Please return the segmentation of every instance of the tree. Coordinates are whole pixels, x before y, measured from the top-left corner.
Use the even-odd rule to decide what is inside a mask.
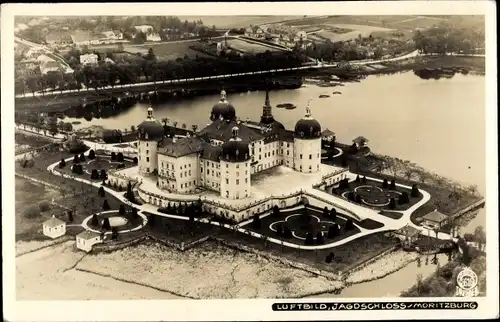
[[[357,175],[355,181],[356,182],[360,183],[358,182],[360,182],[360,177],[361,176]]]
[[[283,228],[281,224],[278,224],[276,228],[277,229],[276,231],[276,235],[279,237],[283,236]]]
[[[96,169],[92,169],[90,177],[92,180],[96,180],[100,178],[99,177],[98,170]],[[100,188],[102,188],[101,186]]]
[[[82,152],[80,155],[79,159],[81,162],[85,162],[86,160],[84,153]]]
[[[289,239],[287,238],[292,238],[293,236],[292,232],[289,227],[285,225],[283,233],[283,237]]]
[[[112,152],[111,155],[111,159],[112,161],[116,161],[117,157],[115,152]]]
[[[102,223],[102,229],[105,230],[110,230],[111,228],[110,222],[108,217],[104,218],[104,219]]]
[[[337,212],[335,208],[331,208],[329,213],[330,217],[333,221],[336,221],[337,217]]]
[[[101,169],[99,174],[99,178],[104,180],[107,179],[107,175],[105,169]]]
[[[330,226],[328,230],[328,235],[326,236],[330,239],[333,239],[339,235],[339,226],[337,224],[333,224],[335,225]]]
[[[324,243],[323,233],[320,231],[318,231],[316,237],[316,244],[319,245],[323,245]]]
[[[481,226],[479,226],[475,228],[474,233],[474,238],[477,243],[478,243],[479,249],[480,250],[482,250],[482,246],[486,244],[486,234],[483,227]]]
[[[73,212],[70,210],[67,211],[68,221],[70,223],[72,223],[74,220]]]
[[[305,245],[314,245],[314,238],[312,233],[310,232],[309,232],[306,234]]]
[[[116,157],[116,158],[118,162],[122,162],[124,161],[124,157],[122,152],[119,152]]]
[[[408,193],[406,191],[402,192],[402,193],[399,198],[399,204],[401,204],[401,205],[409,203],[410,200],[409,199]]]
[[[260,229],[261,227],[261,221],[259,216],[257,215],[255,215],[253,219],[253,227],[257,229]]]
[[[96,155],[95,157],[95,152],[92,148],[89,152],[88,157],[90,160],[95,159]]]
[[[65,160],[64,159],[63,157],[59,163],[59,168],[64,168],[66,164]]]
[[[392,179],[390,184],[389,189],[394,190],[396,190],[396,183],[395,179]]]
[[[108,202],[107,199],[105,199],[102,206],[102,210],[105,211],[110,210],[110,207]]]
[[[134,207],[132,207],[132,217],[133,219],[137,219],[139,216],[136,208]]]
[[[114,241],[118,240],[119,235],[118,231],[116,227],[114,227],[112,228],[112,232],[111,236],[112,240],[116,240]]]
[[[99,224],[98,218],[96,214],[93,214],[92,218],[91,219],[91,224],[93,227],[97,227]]]
[[[417,184],[413,184],[412,187],[411,193],[411,197],[416,198],[420,196],[420,194]]]
[[[273,208],[273,216],[277,217],[278,216],[280,215],[280,209],[276,204]]]
[[[391,198],[389,204],[389,208],[393,210],[396,208],[396,202],[395,198]]]
[[[347,219],[347,221],[346,221],[344,229],[347,231],[353,230],[355,227],[352,220],[351,219]]]
[[[388,180],[386,179],[384,179],[382,184],[382,188],[384,189],[388,189],[389,187]]]
[[[134,164],[137,164],[138,163],[138,159],[139,158],[135,157],[133,159]]]
[[[103,197],[105,196],[105,191],[102,186],[100,188],[99,186],[98,192],[98,196],[102,198]]]
[[[327,207],[325,206],[323,210],[323,216],[328,217],[329,213],[329,211]]]
[[[74,155],[73,163],[75,164],[79,163],[80,159],[79,161],[79,158],[77,154]]]
[[[120,215],[124,215],[125,213],[125,206],[122,204],[120,204],[119,209],[119,213]]]

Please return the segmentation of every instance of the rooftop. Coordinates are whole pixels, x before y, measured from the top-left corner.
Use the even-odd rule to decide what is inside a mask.
[[[431,212],[422,217],[425,220],[431,221],[433,222],[440,223],[448,219],[448,216],[436,210],[435,210]]]
[[[407,225],[403,227],[394,232],[394,234],[402,235],[405,236],[409,237],[413,237],[420,234],[421,232],[420,230],[412,226],[408,225]]]
[[[77,235],[77,238],[83,239],[87,240],[95,238],[101,236],[98,233],[86,230],[81,233]]]
[[[57,218],[53,216],[42,224],[45,226],[54,228],[52,227],[55,227],[60,226],[66,223],[60,219]]]

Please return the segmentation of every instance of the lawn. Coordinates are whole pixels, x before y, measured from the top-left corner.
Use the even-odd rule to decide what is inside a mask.
[[[263,45],[261,45],[254,43],[247,42],[243,40],[239,39],[231,39],[227,41],[230,47],[236,50],[246,53],[258,53],[268,51],[277,51],[277,49]]]
[[[125,46],[125,51],[134,54],[138,53],[145,54],[148,52],[149,48],[152,48],[154,53],[158,59],[163,60],[174,60],[178,58],[182,58],[186,55],[189,57],[193,58],[197,56],[202,57],[212,57],[201,52],[194,50],[188,47],[198,42],[196,39],[192,41],[174,42],[152,43],[148,43],[141,45],[129,45]]]
[[[58,191],[45,186],[20,177],[15,177],[15,225],[16,241],[20,240],[43,239],[42,228],[42,223],[53,215],[60,216],[61,214],[52,208],[47,211],[41,212],[41,215],[35,218],[28,218],[24,216],[24,212],[29,208],[33,206],[38,207],[39,202],[43,200],[50,202],[54,198],[58,198]]]
[[[21,132],[15,132],[15,153],[18,154],[26,152],[35,148],[43,146],[54,142],[42,136],[37,136],[36,134],[32,135],[20,133]]]
[[[383,188],[381,182],[374,181],[367,179],[367,182],[357,181],[349,182],[349,187],[346,189],[342,189],[338,188],[338,184],[327,188],[328,193],[332,193],[334,195],[340,196],[346,199],[351,192],[361,197],[361,202],[353,202],[360,205],[371,208],[381,210],[396,210],[403,211],[408,209],[418,202],[423,198],[422,194],[420,192],[419,197],[411,197],[411,190],[397,186],[395,190]],[[407,192],[410,198],[410,202],[405,204],[399,204],[398,200],[403,192]],[[391,198],[394,198],[396,202],[395,208],[390,208],[389,203]]]
[[[261,223],[259,228],[253,223],[247,224],[244,228],[272,238],[280,238],[276,231],[280,224],[283,229],[286,225],[292,232],[293,236],[289,238],[283,238],[283,240],[298,245],[305,245],[305,240],[307,233],[312,233],[315,241],[317,232],[322,231],[325,244],[335,242],[361,232],[356,226],[353,230],[345,231],[346,216],[338,212],[337,218],[334,222],[330,217],[325,217],[321,211],[316,211],[313,209],[307,209],[303,208],[298,210],[282,210],[279,215],[272,214],[260,219]],[[329,227],[335,224],[339,225],[340,234],[330,239],[327,235]]]

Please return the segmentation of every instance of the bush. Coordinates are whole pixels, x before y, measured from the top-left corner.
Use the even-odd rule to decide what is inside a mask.
[[[72,172],[79,175],[83,175],[83,169],[82,165],[78,164],[74,164],[72,167]]]
[[[281,224],[278,224],[276,228],[277,229],[276,231],[276,235],[279,237],[283,236],[283,229]]]
[[[59,163],[59,168],[64,168],[66,165],[66,163],[63,157]]]
[[[415,198],[420,196],[420,194],[417,184],[413,184],[412,187],[411,193],[411,197]]]
[[[407,192],[402,192],[402,193],[399,198],[399,204],[406,204],[410,202],[409,196]]]
[[[362,203],[362,199],[360,195],[358,194],[356,194],[355,197],[355,202],[358,203]]]
[[[329,228],[327,237],[330,239],[332,239],[338,236],[339,234],[339,228],[337,224],[330,226]]]
[[[98,170],[96,169],[92,169],[90,177],[92,180],[96,180],[100,178],[99,177]]]
[[[122,140],[122,133],[117,130],[107,130],[103,132],[103,134],[102,138],[105,143],[120,143]]]
[[[333,252],[329,253],[326,257],[325,262],[327,263],[331,263],[333,261],[334,257],[334,253]]]
[[[79,161],[79,158],[77,154],[74,155],[73,163],[75,164],[79,163],[80,159]]]
[[[89,152],[88,157],[90,160],[95,159],[96,155],[95,157],[95,152],[92,148]]]
[[[137,219],[139,216],[136,208],[134,206],[132,209],[132,217],[135,219]]]
[[[91,219],[91,223],[90,221],[91,226],[96,227],[100,224],[99,223],[98,218],[96,214],[94,214]]]
[[[337,218],[337,212],[335,208],[331,208],[330,213],[330,215],[329,213],[331,219],[335,221]]]
[[[40,216],[40,210],[39,206],[31,205],[33,206],[28,207],[24,212],[24,217],[29,218],[35,218]]]
[[[350,231],[354,229],[355,227],[352,220],[351,219],[347,219],[347,221],[346,221],[344,229],[347,231]]]
[[[255,215],[253,219],[253,222],[252,223],[254,228],[260,229],[261,227],[261,221],[259,216],[257,215]]]
[[[134,164],[138,164],[138,159],[139,158],[135,157],[133,159]]]
[[[106,230],[110,230],[111,228],[110,223],[108,218],[104,218],[102,225],[102,229]]]
[[[115,152],[112,152],[111,155],[111,159],[112,161],[116,161],[116,156]]]
[[[108,202],[107,199],[105,199],[102,206],[103,211],[111,210],[110,209],[110,207]]]
[[[71,223],[75,220],[74,219],[73,212],[70,210],[68,212],[67,210],[68,222]]]
[[[388,180],[386,179],[384,179],[382,184],[382,188],[387,189],[389,188]]]
[[[43,212],[50,210],[51,206],[49,202],[47,200],[43,200],[38,203],[39,209],[42,213]]]
[[[313,234],[310,232],[306,234],[305,245],[314,245],[314,241]]]
[[[124,158],[123,153],[119,152],[117,155],[117,161],[119,162],[123,162],[124,160]]]
[[[120,215],[124,215],[125,213],[125,206],[122,204],[120,204],[119,209],[119,213]]]
[[[360,178],[359,175],[357,175],[355,181],[359,183],[360,182]]]
[[[323,245],[324,243],[323,233],[320,231],[317,232],[316,240],[316,244],[319,245]]]
[[[280,212],[280,209],[276,204],[273,208],[273,215],[275,216],[279,216]]]
[[[348,193],[347,199],[350,201],[355,201],[355,197],[356,197],[355,193],[351,191],[351,192]]]
[[[393,210],[394,209],[396,208],[396,200],[393,198],[391,198],[389,204],[389,208]]]
[[[80,161],[82,162],[86,161],[86,159],[84,154],[83,151],[80,155]]]
[[[362,181],[364,183],[368,182],[367,181],[366,176],[363,176]]]
[[[288,226],[286,226],[284,227],[283,236],[285,238],[292,238],[293,236],[291,231]]]
[[[99,174],[99,178],[101,179],[105,179],[103,180],[107,179],[107,175],[105,169],[101,169]]]
[[[114,240],[118,240],[119,235],[118,232],[117,228],[113,227],[112,230],[111,239]]]
[[[396,181],[393,179],[390,184],[389,189],[394,190],[396,190]]]
[[[98,196],[100,197],[104,197],[105,195],[105,191],[102,186],[100,188],[99,186],[98,192]]]

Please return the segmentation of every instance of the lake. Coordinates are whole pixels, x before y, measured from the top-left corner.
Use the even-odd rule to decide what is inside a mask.
[[[312,99],[310,104],[313,117],[319,120],[323,128],[328,128],[336,133],[339,142],[348,143],[357,136],[362,135],[370,140],[369,145],[375,153],[389,155],[414,162],[432,171],[466,184],[476,184],[480,193],[485,195],[485,80],[484,76],[456,74],[453,78],[444,78],[437,80],[424,80],[410,72],[391,75],[370,76],[358,83],[347,83],[341,87],[329,88],[306,85],[300,89],[273,91],[270,95],[272,105],[290,102],[298,107],[294,110],[273,108],[273,115],[288,128],[293,128],[296,121],[304,115],[308,100]],[[341,293],[341,297],[362,297],[395,296],[415,283],[417,272],[427,276],[436,269],[433,265],[417,267],[414,263],[396,273],[377,281],[352,286]],[[216,94],[182,101],[175,101],[153,106],[155,115],[159,119],[165,117],[178,121],[179,126],[184,123],[190,128],[193,123],[202,128],[207,122],[212,106],[220,99]],[[228,95],[228,100],[235,106],[237,115],[242,119],[259,119],[264,101],[264,91]],[[146,116],[146,104],[138,104],[116,117],[105,119],[93,119],[90,123],[80,119],[82,128],[89,125],[101,125],[107,128],[129,128],[140,123]],[[479,225],[485,226],[485,213],[483,209],[470,224],[463,228],[460,232],[471,232]],[[330,98],[317,98],[322,94],[329,94]],[[342,95],[332,95],[332,91],[340,91]]]

